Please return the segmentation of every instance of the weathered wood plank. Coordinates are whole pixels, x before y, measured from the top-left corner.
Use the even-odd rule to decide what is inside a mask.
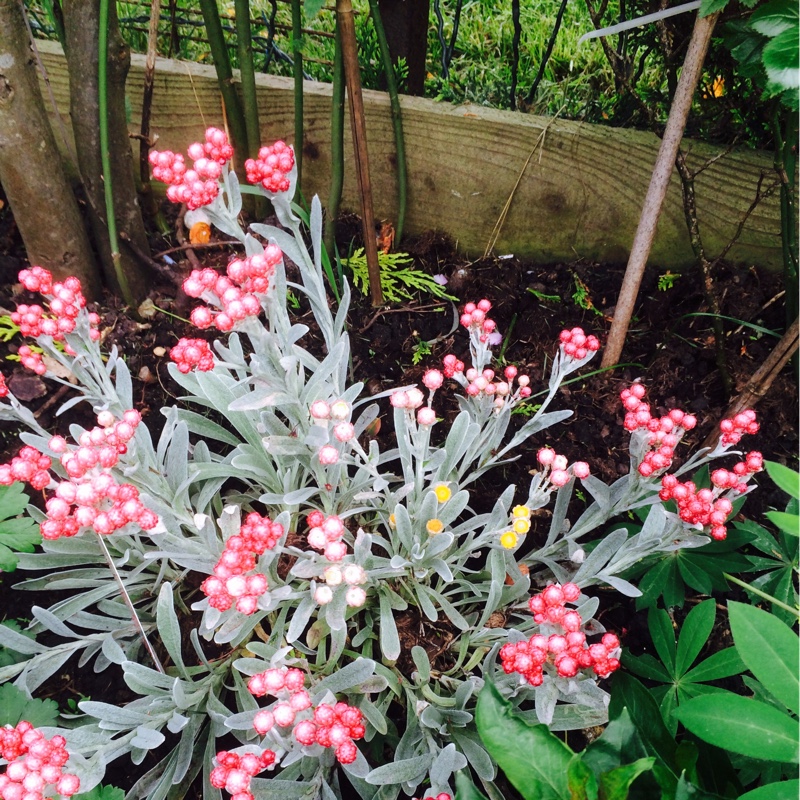
[[[448,232],[468,255],[480,255],[528,157],[545,129],[542,146],[532,158],[517,189],[495,250],[543,262],[579,257],[610,262],[626,260],[659,144],[655,136],[646,133],[494,110],[470,105],[456,106],[415,97],[402,97],[409,175],[408,233],[417,233],[436,228]],[[223,124],[214,68],[190,63],[158,59],[150,130],[160,135],[158,148],[185,151],[187,144],[201,137],[204,126]],[[727,243],[753,199],[762,173],[771,182],[771,156],[762,152],[735,151],[721,157],[698,177],[696,184],[701,227],[709,253],[716,253]],[[396,205],[393,138],[387,95],[377,92],[364,93],[377,216],[391,219]],[[331,86],[307,81],[305,98],[306,120],[304,194],[327,197],[329,174],[329,126]],[[730,257],[734,261],[780,267],[779,201],[775,195],[755,209]],[[664,268],[679,268],[693,261],[682,210],[679,182],[675,176],[669,191],[650,262]],[[293,107],[291,79],[257,76],[263,141],[293,138]],[[60,113],[68,120],[68,80],[61,48],[50,42],[38,43]],[[132,130],[138,131],[142,91],[144,57],[134,55],[128,86]],[[687,142],[695,166],[720,153],[719,149],[701,142]],[[343,205],[358,208],[352,161],[347,167]],[[348,140],[345,152],[353,153]]]

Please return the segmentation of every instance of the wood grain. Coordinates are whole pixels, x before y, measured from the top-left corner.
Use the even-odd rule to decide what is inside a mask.
[[[511,253],[542,263],[579,257],[606,262],[626,262],[659,144],[656,136],[646,133],[465,105],[457,106],[404,95],[401,99],[408,162],[409,198],[406,227],[410,235],[434,229],[448,232],[468,256],[482,255],[497,220],[527,160],[546,127],[544,138],[520,181],[495,248],[497,254]],[[159,136],[158,148],[182,151],[201,136],[206,125],[222,125],[222,109],[213,67],[158,58],[156,66],[151,131]],[[700,224],[707,251],[713,255],[725,246],[753,200],[762,174],[765,187],[772,182],[772,159],[768,153],[741,150],[725,154],[699,176],[696,183]],[[395,211],[394,145],[388,97],[381,92],[363,92],[377,217],[391,219]],[[306,81],[303,194],[328,197],[329,167],[331,85]],[[728,258],[734,262],[781,268],[779,200],[773,195],[757,207]],[[693,259],[681,205],[679,178],[673,175],[649,263],[664,269],[691,266]],[[292,143],[294,129],[292,79],[261,75],[256,76],[263,142],[281,138]],[[59,111],[69,121],[68,80],[64,58],[57,43],[37,42]],[[134,55],[128,82],[131,132],[139,129],[145,57]],[[347,160],[343,208],[359,208],[348,131],[345,151]],[[721,152],[721,148],[686,140],[690,164],[698,166]]]

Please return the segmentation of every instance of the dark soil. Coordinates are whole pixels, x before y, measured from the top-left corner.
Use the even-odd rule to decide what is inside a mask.
[[[576,411],[568,421],[537,436],[521,451],[518,461],[494,471],[472,489],[476,504],[487,503],[510,483],[526,487],[538,447],[549,444],[572,460],[587,460],[595,474],[607,483],[628,472],[628,434],[623,430],[619,391],[637,377],[648,387],[648,401],[660,411],[677,406],[698,415],[699,422],[677,451],[684,458],[717,426],[729,402],[715,363],[713,334],[697,273],[681,274],[667,291],[658,290],[660,269],[647,271],[620,367],[595,375],[600,360],[583,370],[584,376],[560,390],[555,406]],[[465,302],[488,298],[493,304],[491,315],[505,339],[498,353],[531,377],[534,396],[545,383],[560,330],[578,325],[604,341],[625,267],[621,264],[597,264],[582,260],[542,266],[523,262],[511,256],[467,262],[444,235],[432,233],[403,244],[421,270],[448,277],[447,291]],[[357,296],[349,316],[354,374],[373,392],[419,380],[427,367],[439,366],[445,353],[467,355],[467,338],[460,328],[447,335],[453,324],[453,306],[426,296],[400,306],[373,309],[366,297]],[[115,345],[124,353],[135,382],[136,403],[150,429],[157,430],[162,422],[161,407],[175,403],[181,392],[168,376],[169,349],[183,336],[212,338],[171,314],[186,318],[191,307],[177,287],[190,266],[181,260],[173,265],[174,275],[156,274],[150,299],[157,310],[140,322],[132,318],[110,294],[97,305],[107,349]],[[777,342],[776,336],[743,325],[748,322],[780,334],[785,320],[780,276],[758,270],[724,265],[717,270],[716,287],[722,313],[738,322],[725,321],[727,362],[736,390],[741,390]],[[787,367],[757,407],[763,430],[746,443],[746,448],[761,450],[766,458],[797,466],[797,382]],[[65,417],[55,417],[59,405],[71,395],[52,382],[29,377],[15,361],[4,361],[2,371],[45,426],[63,432],[71,422],[91,425],[90,409],[73,408]],[[24,299],[15,275],[28,264],[8,208],[0,211],[0,307],[10,310]],[[82,694],[111,701],[118,688],[109,675],[70,668],[50,683],[61,702]],[[422,631],[410,616],[400,634],[410,647],[423,640],[433,659],[445,659],[450,632],[443,628]],[[18,575],[0,576],[0,600],[5,618],[29,618],[32,595],[10,590]],[[626,620],[627,643],[637,649],[649,641],[645,618],[623,599],[612,616]],[[785,502],[765,475],[745,505],[746,516],[758,519],[770,505],[780,506]],[[0,429],[0,462],[8,461],[18,451],[17,429],[5,423]],[[203,266],[224,267],[234,250],[227,248],[196,250]],[[456,409],[454,400],[441,391],[436,409],[446,417]],[[13,355],[22,341],[17,338],[0,346],[3,358]],[[380,439],[391,438],[391,414],[383,413]],[[535,522],[531,540],[549,524],[545,512]],[[151,242],[154,254],[175,245],[160,238]],[[423,342],[429,342],[430,353],[413,364]],[[342,229],[345,239],[356,226],[344,219]],[[308,325],[309,312],[302,308],[297,312]],[[38,595],[35,604],[47,606],[49,599]]]

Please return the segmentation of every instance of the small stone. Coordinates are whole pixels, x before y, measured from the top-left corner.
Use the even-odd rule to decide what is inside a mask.
[[[158,357],[164,357],[166,354],[166,348],[165,348],[161,346],[158,346],[153,349],[153,354]]]

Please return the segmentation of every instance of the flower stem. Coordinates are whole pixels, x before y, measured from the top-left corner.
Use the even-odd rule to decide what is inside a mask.
[[[146,649],[150,656],[156,668],[162,674],[166,673],[147,635],[130,596],[127,591],[121,576],[114,563],[110,553],[102,536],[98,533],[96,534],[108,566],[119,588],[124,601],[130,612],[132,620]]]

